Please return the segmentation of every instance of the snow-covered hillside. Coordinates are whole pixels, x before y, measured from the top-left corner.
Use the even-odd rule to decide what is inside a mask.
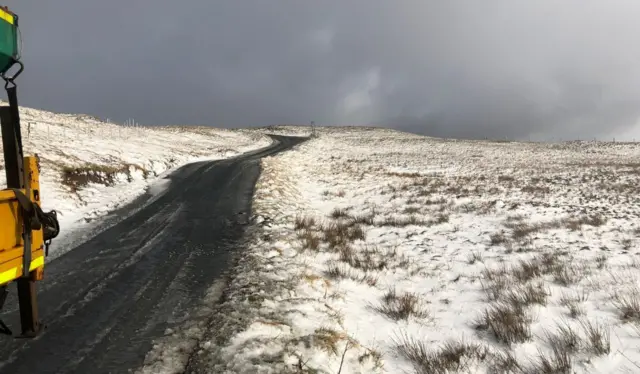
[[[574,142],[549,144],[441,140],[381,129],[326,129],[318,137],[284,154],[264,159],[253,208],[260,227],[241,261],[208,338],[201,342],[199,356],[209,359],[212,372],[229,373],[510,373],[605,373],[640,372],[640,298],[639,220],[640,144]]]
[[[37,154],[41,161],[41,185],[44,210],[56,209],[60,212],[61,234],[53,243],[51,250],[54,257],[61,253],[61,248],[68,248],[73,235],[66,235],[72,232],[89,232],[87,225],[98,217],[130,201],[142,193],[164,173],[188,162],[204,159],[218,159],[230,157],[240,153],[264,147],[271,143],[271,139],[258,133],[241,130],[229,130],[206,127],[138,127],[117,125],[103,122],[88,116],[52,113],[28,108],[20,108],[25,155]],[[5,185],[4,165],[0,165],[0,185]]]

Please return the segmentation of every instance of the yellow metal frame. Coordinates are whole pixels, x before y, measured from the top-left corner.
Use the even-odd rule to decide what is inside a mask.
[[[4,285],[21,277],[23,268],[24,242],[22,238],[23,220],[18,202],[13,191],[9,190],[0,190],[0,286]],[[41,198],[40,193],[38,162],[35,157],[29,156],[24,158],[25,180],[26,189],[21,191],[35,204],[40,205]],[[44,263],[44,242],[42,229],[32,230],[31,247],[31,261],[29,270],[35,281],[43,279]]]

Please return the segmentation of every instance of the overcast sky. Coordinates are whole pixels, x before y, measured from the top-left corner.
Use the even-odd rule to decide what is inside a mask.
[[[435,136],[475,137],[555,137],[580,138],[633,131],[640,116],[640,1],[548,0],[461,1],[377,0],[192,0],[188,1],[138,0],[89,1],[85,0],[5,0],[5,4],[19,14],[24,42],[23,59],[27,69],[19,81],[21,104],[59,112],[86,113],[121,121],[131,117],[144,124],[204,124],[227,127],[241,127],[280,123],[355,124],[383,125]]]

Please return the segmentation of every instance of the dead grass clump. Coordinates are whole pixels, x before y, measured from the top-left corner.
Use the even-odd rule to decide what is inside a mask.
[[[516,223],[514,224],[508,224],[507,227],[512,229],[512,238],[516,240],[521,240],[525,238],[534,233],[541,232],[546,226],[542,224]]]
[[[325,274],[332,279],[350,279],[357,282],[364,283],[370,286],[375,286],[378,282],[378,277],[374,273],[362,271],[352,268],[347,264],[333,261],[328,264],[328,267]]]
[[[580,294],[576,293],[572,295],[565,293],[562,294],[559,301],[562,306],[568,308],[569,312],[569,316],[572,318],[577,318],[584,314],[584,310],[580,304],[588,299],[588,293],[584,292]]]
[[[590,353],[598,356],[608,354],[610,353],[610,331],[603,325],[595,324],[585,320],[581,320],[581,325],[586,335],[585,350]]]
[[[108,186],[114,185],[118,174],[124,174],[129,182],[132,182],[131,169],[142,171],[144,178],[148,177],[150,172],[144,168],[133,164],[127,164],[116,166],[110,166],[89,163],[79,166],[62,166],[62,183],[70,188],[74,192],[86,186],[91,183],[100,184]]]
[[[313,228],[316,224],[317,223],[315,218],[307,216],[308,217],[298,216],[295,219],[294,226],[295,230],[304,230]]]
[[[573,374],[571,357],[570,352],[560,346],[553,345],[550,354],[540,352],[538,359],[530,370],[527,371],[527,374]]]
[[[558,261],[553,268],[553,277],[555,282],[563,286],[567,287],[572,285],[576,283],[583,278],[583,272],[587,270],[584,266],[581,268],[573,264],[565,262],[560,262]]]
[[[549,187],[547,186],[527,185],[529,186],[522,187],[521,190],[523,192],[533,194],[547,194],[551,191]]]
[[[615,293],[613,300],[614,305],[620,313],[620,317],[622,320],[640,322],[640,289],[636,286],[629,291],[623,294],[619,293]]]
[[[408,214],[413,214],[418,213],[420,212],[420,208],[412,206],[407,206],[403,211],[403,213]]]
[[[530,323],[532,319],[522,304],[512,303],[498,302],[486,309],[476,322],[476,328],[480,330],[488,330],[496,338],[498,342],[509,344],[526,342],[531,339],[531,332]]]
[[[482,255],[481,253],[476,251],[476,252],[471,253],[468,257],[467,263],[470,265],[472,265],[476,263],[477,262],[482,262]]]
[[[368,225],[374,225],[374,220],[375,216],[374,214],[371,214],[367,215],[355,215],[351,217],[351,221],[353,224]]]
[[[438,213],[434,219],[431,223],[434,224],[440,224],[449,222],[450,216],[449,214],[440,213],[439,215]]]
[[[511,269],[511,273],[518,281],[522,282],[526,282],[542,275],[544,271],[540,262],[536,260],[532,260],[528,261],[520,260],[519,265],[515,266]]]
[[[306,230],[298,234],[298,238],[302,241],[302,245],[303,249],[308,249],[316,251],[319,250],[320,244],[320,237],[314,232],[310,230]]]
[[[390,289],[384,296],[382,305],[373,308],[378,312],[394,320],[407,320],[409,317],[424,318],[428,317],[429,313],[426,308],[426,304],[418,294],[412,293],[405,293],[398,295],[394,289]]]
[[[547,298],[550,294],[550,292],[544,288],[544,283],[541,282],[537,283],[527,283],[526,285],[513,287],[504,293],[504,297],[505,301],[511,304],[515,304],[527,306],[535,304],[546,305]]]
[[[504,233],[505,232],[499,232],[490,235],[490,239],[491,245],[499,245],[504,243],[508,240]]]
[[[366,272],[375,270],[379,271],[385,269],[388,264],[386,258],[376,251],[367,249],[367,250],[356,252],[351,246],[345,246],[340,249],[340,260],[348,264],[353,268],[362,270]]]
[[[315,330],[312,338],[315,345],[319,347],[327,353],[335,355],[339,355],[340,351],[338,345],[341,341],[345,340],[349,340],[348,336],[335,330],[331,328],[326,327],[322,327]]]
[[[414,215],[410,215],[409,217],[400,217],[402,218],[394,217],[388,217],[383,221],[377,224],[379,226],[405,227],[413,225],[427,225],[427,221],[421,219]]]
[[[491,360],[488,365],[488,373],[520,374],[520,373],[524,374],[525,372],[523,368],[517,360],[512,350],[503,350],[491,354]]]
[[[498,177],[498,181],[501,182],[514,182],[515,180],[516,179],[512,176],[506,175],[501,175]]]
[[[476,366],[476,362],[485,360],[489,354],[487,348],[478,344],[468,343],[461,341],[451,341],[446,343],[440,348],[435,350],[430,348],[427,343],[404,335],[400,340],[395,342],[396,348],[396,352],[407,359],[411,362],[416,374],[445,374],[462,372],[466,372]]]
[[[481,284],[483,291],[487,294],[488,300],[493,301],[497,300],[501,298],[509,282],[507,275],[507,269],[504,267],[494,269],[485,269],[482,273],[483,279],[481,280]]]
[[[605,217],[601,214],[596,214],[594,215],[584,215],[580,217],[570,217],[559,221],[557,225],[563,226],[568,229],[572,231],[576,231],[581,229],[585,225],[596,227],[603,226],[607,221]]]
[[[581,320],[580,325],[584,336],[567,323],[557,325],[556,332],[552,333],[546,332],[547,341],[552,349],[552,357],[542,355],[537,367],[547,369],[554,367],[566,368],[567,358],[569,358],[569,364],[571,355],[580,352],[584,352],[589,354],[598,356],[610,353],[610,333],[606,327],[586,320]]]
[[[323,234],[323,240],[332,248],[336,248],[348,244],[357,240],[365,240],[365,235],[364,231],[360,225],[341,222],[339,223],[333,223],[322,227],[321,230]]]
[[[335,219],[350,217],[349,216],[348,210],[340,208],[335,208],[331,213],[331,217]]]
[[[578,332],[570,325],[566,323],[556,325],[556,332],[552,333],[547,331],[545,332],[547,343],[553,348],[570,354],[573,353],[578,352],[583,344],[582,339]]]

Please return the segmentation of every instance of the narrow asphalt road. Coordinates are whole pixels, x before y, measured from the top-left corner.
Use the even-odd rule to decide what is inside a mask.
[[[201,301],[206,291],[226,269],[233,244],[242,238],[250,217],[251,199],[260,170],[259,158],[290,149],[305,139],[275,136],[276,143],[267,149],[225,160],[202,162],[187,165],[168,176],[170,184],[161,196],[144,196],[118,213],[128,216],[86,242],[45,265],[45,279],[39,287],[40,316],[48,326],[43,334],[32,340],[20,340],[0,335],[0,373],[125,373],[142,365],[146,354],[152,347],[152,340],[162,336],[167,328],[179,323],[184,316]],[[20,328],[16,312],[15,287],[11,287],[12,296],[2,317],[15,329]]]

